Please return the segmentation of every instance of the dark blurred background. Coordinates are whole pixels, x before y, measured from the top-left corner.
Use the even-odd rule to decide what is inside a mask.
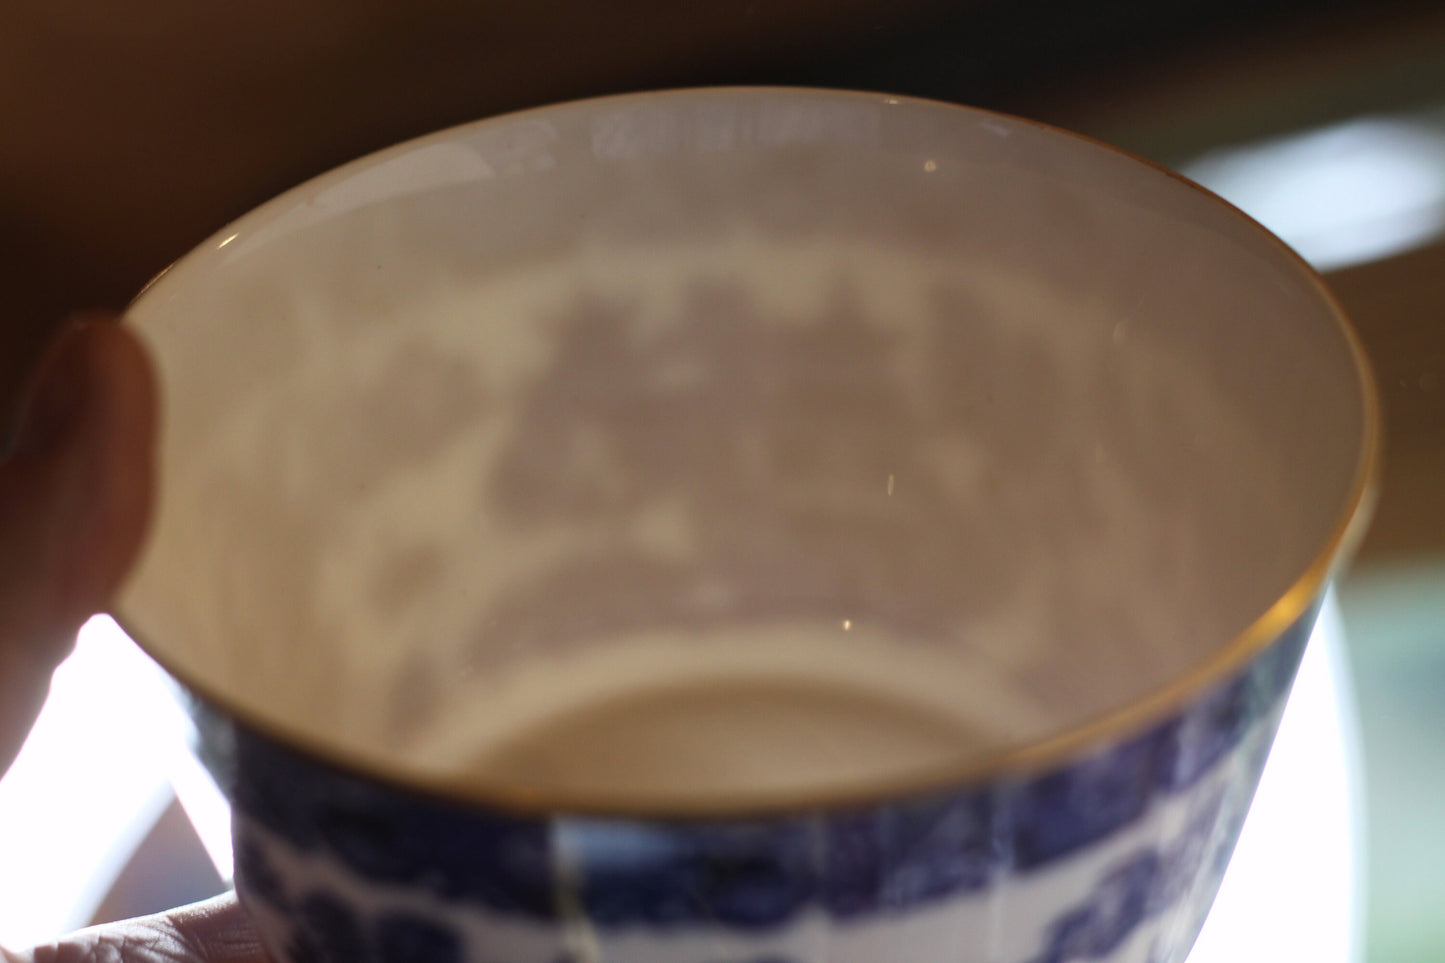
[[[656,87],[738,83],[799,84],[886,90],[995,108],[1070,127],[1179,168],[1239,202],[1317,263],[1354,317],[1378,368],[1388,407],[1389,458],[1379,518],[1342,593],[1365,739],[1369,814],[1369,963],[1412,963],[1445,957],[1445,821],[1438,818],[1445,781],[1445,416],[1445,18],[1445,5],[1358,0],[772,0],[468,3],[463,0],[220,0],[196,5],[173,0],[11,0],[0,28],[0,255],[0,415],[7,419],[19,386],[56,322],[77,308],[121,305],[172,259],[256,203],[338,163],[416,134],[496,113],[579,96]]]

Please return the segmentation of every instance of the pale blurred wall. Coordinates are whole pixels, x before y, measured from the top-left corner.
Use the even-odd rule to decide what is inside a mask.
[[[1047,115],[1052,98],[1075,97],[1097,77],[1117,77],[1121,69],[1149,70],[1261,34],[1310,30],[1324,11],[1379,20],[1382,8],[1357,0],[773,0],[617,0],[613,2],[417,0],[405,3],[370,0],[127,0],[10,0],[0,30],[0,287],[7,297],[0,318],[0,425],[40,344],[58,319],[80,306],[121,306],[153,273],[234,216],[296,182],[367,151],[437,128],[511,109],[580,96],[648,87],[722,83],[796,83],[889,89]]]

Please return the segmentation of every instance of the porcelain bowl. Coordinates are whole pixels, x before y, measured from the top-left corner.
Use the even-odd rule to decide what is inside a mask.
[[[1322,595],[1367,515],[1379,442],[1374,388],[1353,333],[1317,276],[1280,241],[1219,199],[1170,172],[1081,137],[995,113],[882,95],[780,88],[646,93],[549,107],[450,129],[359,160],[289,191],[220,231],[154,282],[128,312],[156,359],[164,405],[156,524],[117,610],[125,627],[195,695],[204,754],[233,801],[239,891],[279,962],[724,963],[1182,961],[1203,922],[1247,809]],[[515,752],[505,741],[563,704],[604,701],[645,683],[691,692],[666,723],[632,734],[659,752],[704,729],[737,735],[737,770],[680,749],[662,763],[608,748],[602,722]],[[807,687],[904,701],[948,721],[947,735],[894,751],[876,743],[865,707],[826,715],[821,753],[791,745],[802,723],[757,735]],[[752,712],[703,720],[708,694],[739,681],[783,686]]]

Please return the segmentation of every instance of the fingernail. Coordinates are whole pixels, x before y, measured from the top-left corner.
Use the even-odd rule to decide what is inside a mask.
[[[22,403],[18,422],[0,456],[4,460],[29,458],[46,451],[62,440],[83,404],[88,384],[85,371],[86,343],[85,333],[90,322],[71,321],[56,338],[40,365],[27,400]]]

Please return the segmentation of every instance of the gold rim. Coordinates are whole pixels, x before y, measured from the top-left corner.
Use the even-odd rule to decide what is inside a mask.
[[[667,96],[676,99],[735,91],[748,95],[853,97],[870,102],[919,104],[1019,123],[1101,149],[1154,169],[1232,212],[1294,266],[1326,308],[1353,361],[1362,404],[1362,434],[1350,490],[1328,538],[1294,582],[1243,632],[1188,672],[1136,700],[1043,739],[993,752],[931,773],[814,793],[795,791],[743,802],[689,797],[640,803],[621,798],[528,789],[520,786],[462,784],[432,773],[412,772],[390,760],[367,755],[281,726],[181,672],[121,611],[113,614],[119,624],[144,650],[195,695],[249,730],[338,768],[352,771],[409,792],[526,815],[561,813],[665,819],[740,819],[873,804],[1048,770],[1089,749],[1116,743],[1176,716],[1212,687],[1242,671],[1321,597],[1337,567],[1349,558],[1363,535],[1376,500],[1382,448],[1382,408],[1375,379],[1357,333],[1320,274],[1294,250],[1235,205],[1161,164],[1101,141],[1034,120],[932,99],[868,92],[810,88],[725,86],[631,93],[569,102],[571,106]],[[314,178],[262,205],[252,215],[344,169],[468,129],[553,110],[565,104],[553,104],[458,125],[374,153]],[[168,272],[167,267],[132,300],[132,305]]]

